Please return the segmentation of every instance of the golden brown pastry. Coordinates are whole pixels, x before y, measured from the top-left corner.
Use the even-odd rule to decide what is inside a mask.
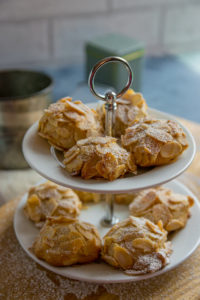
[[[194,201],[190,196],[180,195],[182,194],[175,193],[171,190],[163,187],[153,188],[142,191],[138,195],[130,205],[129,207],[131,215],[138,217],[142,217],[146,218],[150,220],[156,224],[161,220],[164,228],[168,231],[172,231],[177,230],[185,226],[190,215],[189,209],[193,205]]]
[[[145,119],[141,119],[132,126],[126,129],[126,132],[124,136],[122,136],[122,145],[129,151],[133,154],[136,164],[143,167],[168,164],[177,158],[188,146],[186,136],[182,128],[175,121],[169,120]]]
[[[147,106],[146,102],[143,97],[142,94],[134,92],[132,89],[129,89],[122,97],[121,99],[117,99],[117,106],[115,124],[115,136],[118,137],[125,133],[125,129],[130,126],[131,126],[134,121],[138,120],[147,116]],[[97,108],[97,111],[101,118],[103,126],[105,126],[105,105],[102,105]]]
[[[137,193],[124,193],[120,194],[115,194],[115,203],[124,205],[128,205],[128,204],[132,203],[132,202],[137,195]]]
[[[36,256],[52,265],[57,266],[67,266],[79,263],[88,263],[93,261],[97,259],[99,255],[101,248],[101,241],[97,229],[91,224],[85,222],[81,222],[77,220],[71,219],[65,217],[61,217],[56,219],[49,217],[39,234],[32,248]]]
[[[28,218],[35,222],[38,227],[41,227],[48,216],[51,216],[55,218],[59,216],[67,216],[72,218],[76,218],[80,213],[81,203],[78,197],[71,189],[60,186],[52,182],[48,181],[47,182],[33,187],[29,191],[27,201],[25,206],[24,211]]]
[[[102,177],[111,181],[118,178],[122,176],[128,172],[136,172],[136,166],[132,158],[132,155],[130,154],[124,149],[118,145],[116,139],[112,137],[89,137],[89,138],[77,141],[77,144],[68,151],[64,153],[64,163],[68,172],[72,175],[78,175],[80,174],[82,178],[87,179],[94,178],[98,178]]]
[[[93,193],[89,192],[81,191],[74,190],[74,191],[79,197],[79,198],[83,203],[94,202],[96,203],[102,200],[105,201],[105,194]],[[139,193],[124,193],[120,194],[114,194],[115,203],[123,205],[129,205],[134,199],[137,195]]]
[[[102,194],[100,194],[83,191],[74,190],[74,191],[78,196],[80,200],[84,203],[93,202],[97,203],[98,202],[102,199]]]
[[[48,109],[45,110],[43,115],[39,122],[39,126],[38,131],[39,135],[48,140],[49,143],[59,150],[66,150],[70,148],[75,145],[78,140],[86,138],[90,136],[102,135],[102,127],[101,127],[98,115],[95,110],[91,109],[80,101],[76,101],[72,102],[72,98],[67,97],[62,99],[57,102],[50,105]]]
[[[160,222],[156,225],[150,221],[144,218],[131,217],[114,225],[104,237],[103,239],[102,258],[109,264],[117,268],[122,268],[127,274],[132,275],[143,274],[157,271],[165,266],[169,262],[168,258],[171,252],[171,242],[166,242],[167,238],[167,232],[162,227],[162,222]]]

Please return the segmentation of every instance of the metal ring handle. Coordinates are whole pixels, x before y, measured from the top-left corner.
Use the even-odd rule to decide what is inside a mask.
[[[129,73],[129,75],[128,80],[126,85],[116,96],[116,98],[120,98],[129,88],[132,82],[133,76],[132,71],[130,66],[126,60],[120,57],[114,56],[110,56],[112,57],[108,57],[101,60],[94,66],[89,75],[88,84],[92,93],[98,98],[99,98],[102,100],[106,101],[106,99],[105,95],[99,94],[95,91],[94,86],[94,79],[97,71],[104,65],[110,62],[120,62],[124,64]]]

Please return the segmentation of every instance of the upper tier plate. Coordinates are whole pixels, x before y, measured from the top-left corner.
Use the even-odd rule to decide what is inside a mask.
[[[37,134],[38,122],[34,123],[26,133],[23,142],[23,151],[25,158],[31,167],[34,169],[44,177],[56,183],[66,187],[69,187],[74,189],[100,193],[121,193],[130,192],[151,187],[162,184],[171,180],[179,175],[187,169],[191,163],[194,157],[196,149],[194,139],[189,131],[184,126],[180,124],[186,134],[189,145],[188,149],[174,162],[170,164],[153,168],[142,174],[136,176],[132,175],[125,176],[124,178],[120,178],[111,182],[103,179],[93,179],[87,180],[83,179],[79,176],[71,176],[68,172],[61,168],[51,154],[48,142]],[[149,109],[149,115],[158,119],[168,119],[175,120],[174,116],[159,111],[154,109]],[[90,104],[90,108],[98,105],[96,104]]]

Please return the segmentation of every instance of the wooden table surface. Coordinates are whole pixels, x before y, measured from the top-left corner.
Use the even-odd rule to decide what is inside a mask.
[[[65,288],[65,278],[46,270],[31,260],[21,248],[16,239],[13,227],[13,217],[15,209],[19,199],[15,199],[0,207],[0,299],[18,299],[23,300],[36,299],[40,300],[45,299],[59,300],[63,299],[68,300],[74,300],[78,298],[68,292]],[[198,248],[193,255],[177,268],[156,278],[148,281],[149,285],[139,282],[134,284],[137,289],[137,293],[133,300],[138,299],[144,300],[147,299],[200,299],[200,248]],[[197,154],[192,164],[187,171],[187,175],[182,177],[182,180],[186,182],[189,187],[197,194],[200,190],[200,125],[188,121],[180,120],[192,131],[197,143]],[[100,287],[97,292],[85,297],[84,300],[117,300],[119,297],[106,292],[105,288]]]

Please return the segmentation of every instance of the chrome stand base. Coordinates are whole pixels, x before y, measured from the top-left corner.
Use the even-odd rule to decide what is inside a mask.
[[[119,220],[119,219],[113,216],[112,219],[107,219],[105,216],[101,221],[101,225],[104,227],[111,227],[120,221]]]

